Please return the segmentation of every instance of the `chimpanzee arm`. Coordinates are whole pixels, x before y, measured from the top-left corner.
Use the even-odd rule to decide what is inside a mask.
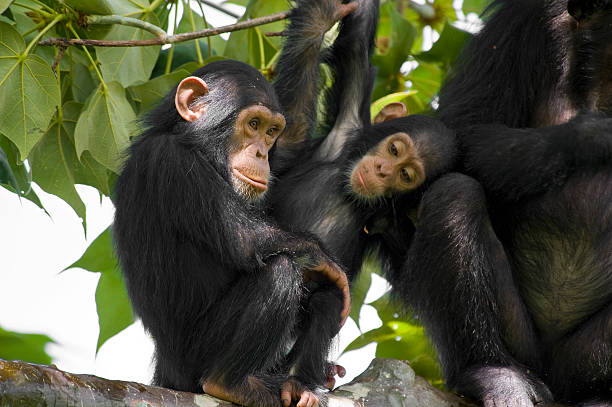
[[[513,129],[502,126],[477,126],[461,139],[461,148],[465,156],[465,168],[468,174],[472,175],[482,183],[485,189],[493,198],[508,201],[519,200],[545,191],[551,188],[562,186],[570,176],[602,167],[612,162],[612,119],[598,114],[584,114],[565,124],[540,128],[526,129]]]
[[[342,20],[338,37],[325,55],[325,61],[331,69],[334,82],[325,93],[324,106],[323,129],[328,135],[317,151],[317,157],[322,159],[333,160],[338,157],[350,135],[354,133],[352,130],[363,128],[370,125],[370,97],[375,75],[375,70],[371,65],[369,61],[374,49],[374,42],[378,20],[379,0],[358,0],[358,9]]]
[[[298,145],[309,138],[312,127],[316,119],[316,114],[319,74],[320,50],[324,35],[338,19],[355,9],[355,4],[351,3],[346,5],[341,4],[339,0],[299,0],[296,8],[292,10],[291,21],[286,31],[287,38],[282,50],[276,69],[277,75],[274,83],[274,87],[282,107],[285,111],[287,126],[283,134],[277,143],[277,151],[289,146]]]

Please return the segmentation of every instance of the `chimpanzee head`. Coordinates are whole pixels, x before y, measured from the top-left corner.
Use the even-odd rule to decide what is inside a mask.
[[[361,201],[374,202],[380,199],[413,191],[422,185],[426,179],[431,179],[442,171],[441,163],[448,161],[446,157],[453,157],[455,148],[454,133],[448,129],[438,120],[420,115],[406,116],[406,110],[401,103],[386,106],[375,119],[373,125],[365,127],[361,136],[356,138],[358,144],[349,157],[351,163],[348,172],[351,193]]]
[[[179,116],[178,120],[184,123],[183,128],[187,143],[192,143],[195,148],[201,148],[220,174],[232,184],[235,191],[250,201],[259,199],[267,189],[270,172],[268,157],[270,150],[285,127],[285,120],[272,86],[256,69],[244,63],[228,60],[212,62],[180,82],[174,94],[174,107]]]

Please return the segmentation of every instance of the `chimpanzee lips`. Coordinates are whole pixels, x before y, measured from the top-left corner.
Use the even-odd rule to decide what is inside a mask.
[[[236,177],[244,182],[245,182],[252,185],[257,188],[262,190],[266,190],[267,188],[267,180],[263,180],[252,178],[242,173],[237,169],[233,167],[232,172]]]

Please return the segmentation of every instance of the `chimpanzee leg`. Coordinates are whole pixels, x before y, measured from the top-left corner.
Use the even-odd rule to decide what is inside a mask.
[[[448,384],[463,393],[477,397],[489,405],[519,402],[528,405],[548,392],[544,385],[539,391],[539,381],[532,382],[519,367],[516,361],[529,362],[532,369],[538,364],[536,341],[531,322],[518,291],[506,254],[491,225],[482,188],[475,179],[459,174],[449,174],[434,183],[425,194],[422,201],[414,241],[409,251],[403,272],[391,273],[391,283],[398,296],[412,306],[422,320],[437,349]]]
[[[612,359],[609,354],[612,347],[612,303],[608,303],[604,308],[580,325],[570,334],[563,338],[551,349],[548,368],[551,386],[555,394],[559,394],[564,400],[575,402],[583,399],[583,393],[590,395],[599,394],[602,400],[601,404],[592,404],[612,406]]]
[[[222,294],[219,304],[208,315],[219,319],[215,330],[231,333],[224,340],[216,343],[214,351],[218,356],[207,376],[203,378],[206,392],[249,406],[280,406],[280,386],[286,375],[275,373],[282,362],[296,326],[302,293],[303,295],[301,270],[286,257],[277,256],[270,259],[264,270],[252,275],[245,274],[226,294]]]
[[[340,314],[343,305],[342,294],[336,286],[326,284],[315,289],[308,298],[304,310],[300,316],[299,333],[298,339],[292,349],[290,356],[293,360],[292,373],[300,382],[312,389],[324,383],[328,373],[328,365],[327,358],[333,337],[338,333],[341,321]]]

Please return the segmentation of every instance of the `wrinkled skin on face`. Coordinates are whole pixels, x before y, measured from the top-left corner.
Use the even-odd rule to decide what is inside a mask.
[[[245,108],[241,111],[236,121],[234,133],[230,141],[229,166],[232,183],[235,190],[249,200],[255,200],[260,198],[266,190],[270,174],[270,168],[267,155],[278,137],[284,129],[286,123],[283,115],[272,111],[265,106],[253,105]]]
[[[400,132],[391,135],[382,140],[365,154],[354,166],[350,175],[350,184],[352,192],[362,199],[372,199],[397,193],[407,192],[415,189],[425,181],[425,173],[424,164],[411,138],[406,133]]]

